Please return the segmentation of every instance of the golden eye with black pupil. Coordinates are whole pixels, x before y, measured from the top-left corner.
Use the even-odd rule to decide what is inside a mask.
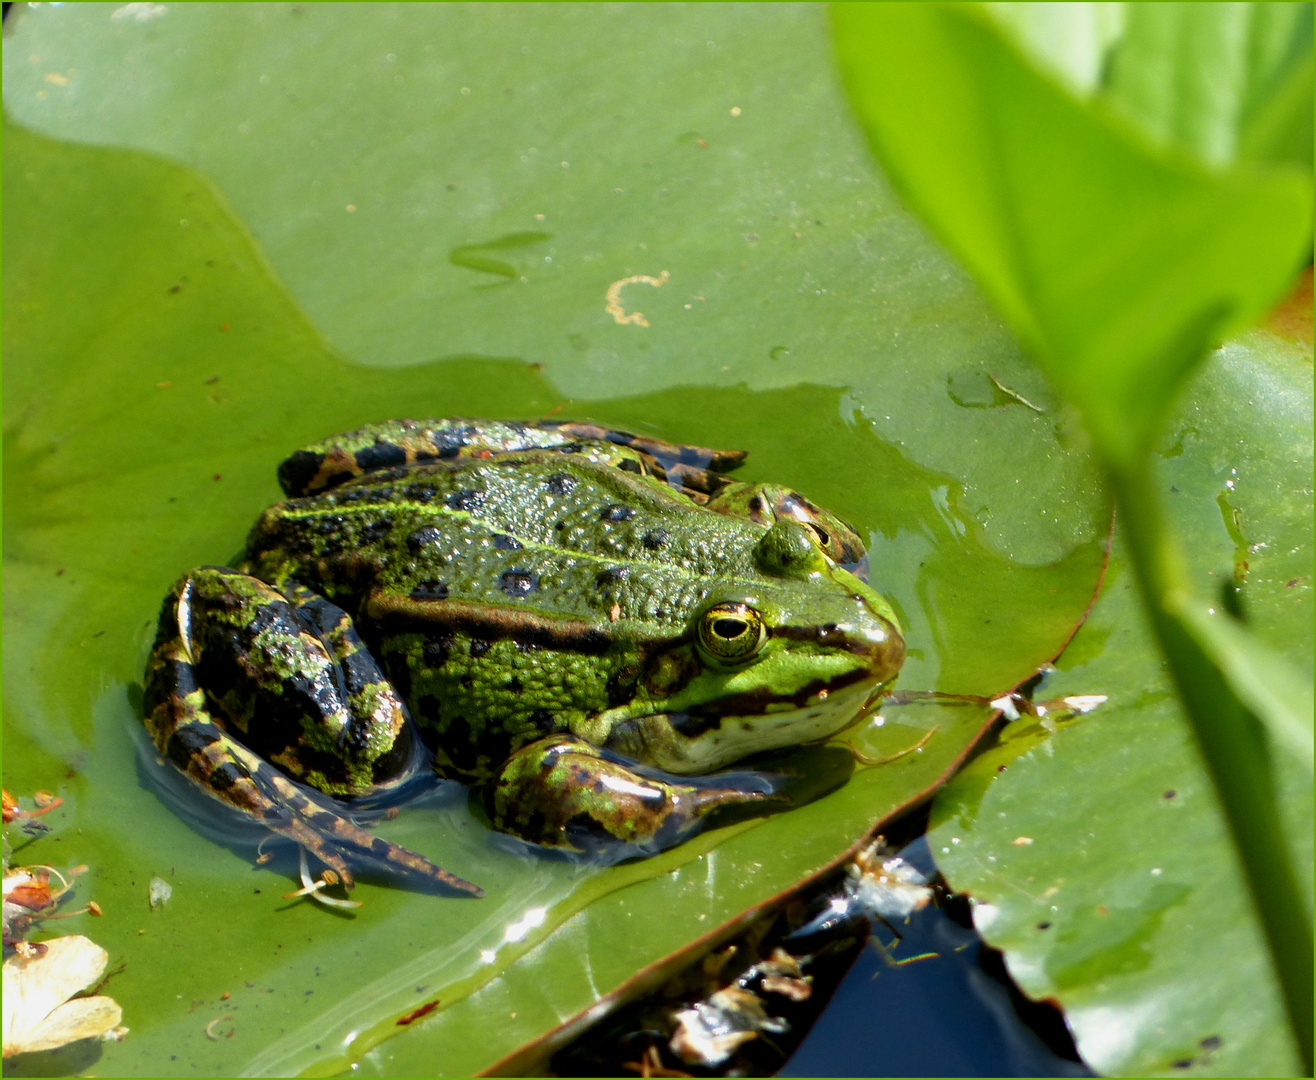
[[[724,662],[737,662],[749,659],[758,651],[765,637],[762,618],[754,608],[742,603],[722,603],[711,607],[701,616],[698,626],[699,642],[703,649],[713,657]]]

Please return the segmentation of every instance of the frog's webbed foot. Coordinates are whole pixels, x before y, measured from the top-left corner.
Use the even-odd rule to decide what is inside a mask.
[[[705,828],[786,809],[800,802],[797,778],[778,773],[732,772],[706,777],[682,777],[635,765],[620,755],[560,733],[525,746],[513,754],[485,790],[487,812],[495,828],[539,845],[586,852],[623,847],[631,854],[654,854],[684,841]]]
[[[292,601],[262,581],[227,568],[205,567],[179,581],[165,600],[146,676],[145,723],[159,752],[208,794],[301,845],[332,869],[348,889],[354,884],[353,863],[384,865],[478,897],[483,891],[412,852],[391,843],[354,824],[271,765],[265,756],[285,764],[300,780],[342,796],[364,795],[396,768],[404,743],[405,711],[356,638],[346,614],[321,599],[295,595]]]

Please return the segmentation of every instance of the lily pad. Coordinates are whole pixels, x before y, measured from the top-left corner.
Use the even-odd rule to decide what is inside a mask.
[[[988,942],[1004,951],[1010,972],[1029,996],[1059,1001],[1084,1059],[1100,1073],[1119,1075],[1297,1075],[1301,1071],[1262,934],[1216,797],[1141,611],[1124,556],[1117,546],[1107,589],[1044,692],[1109,694],[1107,706],[1050,734],[1036,724],[1012,733],[958,776],[935,801],[929,843],[952,887],[973,894],[976,925]],[[1197,586],[1220,598],[1214,617],[1228,618],[1226,603],[1239,603],[1251,628],[1301,668],[1312,665],[1312,377],[1310,347],[1257,330],[1222,348],[1195,379],[1159,453],[1156,476],[1191,556]],[[1312,859],[1312,779],[1301,763],[1278,753],[1284,817],[1310,904]]]
[[[163,591],[187,567],[231,559],[255,515],[277,496],[273,466],[297,444],[389,415],[575,416],[751,452],[749,474],[789,483],[854,522],[870,542],[873,582],[897,603],[912,648],[901,688],[998,694],[1051,657],[1084,611],[1100,566],[1109,510],[1075,427],[961,275],[895,203],[841,117],[821,12],[799,9],[511,9],[167,6],[28,10],[5,42],[7,103],[21,121],[60,140],[7,126],[5,305],[6,784],[57,789],[67,802],[25,861],[84,861],[103,911],[95,936],[128,965],[113,986],[133,1033],[97,1069],[122,1074],[335,1071],[362,1057],[365,1069],[466,1072],[487,1064],[705,930],[827,864],[888,811],[922,794],[956,762],[987,720],[982,709],[905,705],[852,737],[863,752],[890,755],[937,728],[921,751],[857,774],[842,790],[797,811],[702,839],[659,858],[603,871],[506,851],[471,817],[460,789],[431,792],[380,831],[485,886],[489,901],[447,900],[362,882],[355,918],[277,899],[293,882],[290,861],[252,868],[258,836],[190,824],[207,804],[175,794],[139,732],[137,686]],[[152,877],[174,886],[168,905],[149,908]]]

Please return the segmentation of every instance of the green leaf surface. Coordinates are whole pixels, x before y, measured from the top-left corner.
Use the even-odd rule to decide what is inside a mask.
[[[1117,1075],[1292,1075],[1300,1073],[1273,970],[1219,805],[1146,623],[1122,550],[1118,547],[1107,589],[1042,693],[1104,693],[1111,700],[1089,717],[1063,725],[1051,737],[1037,725],[1014,732],[960,774],[935,802],[929,842],[951,885],[975,897],[975,925],[989,942],[1005,951],[1010,972],[1028,994],[1060,1002],[1084,1059],[1098,1072]],[[1258,330],[1220,349],[1192,384],[1156,459],[1156,479],[1191,558],[1193,579],[1202,592],[1218,595],[1239,576],[1248,627],[1301,669],[1312,665],[1312,370],[1309,350]],[[1312,855],[1311,761],[1280,754],[1281,809],[1310,904]],[[1223,602],[1208,617],[1228,627]]]
[[[896,603],[912,649],[900,687],[1000,693],[1051,657],[1084,610],[1099,568],[1109,507],[1072,420],[956,269],[897,205],[843,120],[821,11],[810,8],[745,9],[168,6],[164,11],[91,5],[24,11],[5,43],[6,104],[25,125],[93,148],[5,128],[5,785],[21,793],[48,787],[67,801],[18,859],[92,866],[77,888],[106,912],[60,925],[88,933],[128,966],[105,988],[123,1004],[131,1035],[82,1067],[116,1075],[336,1071],[353,1060],[381,1072],[468,1072],[489,1063],[710,927],[826,864],[885,813],[919,795],[952,765],[986,719],[982,710],[905,705],[853,736],[868,754],[893,754],[937,728],[921,752],[857,774],[843,789],[801,810],[697,841],[656,859],[600,871],[513,853],[489,839],[457,790],[426,797],[379,830],[482,884],[491,897],[468,903],[362,882],[354,918],[277,898],[293,886],[288,859],[252,868],[258,835],[213,836],[188,826],[209,804],[174,794],[138,732],[138,685],[161,595],[187,567],[232,559],[255,515],[277,496],[273,466],[297,444],[389,415],[570,415],[751,452],[749,474],[791,484],[853,522],[869,540],[874,584]],[[618,292],[648,327],[608,312],[610,285],[666,270]],[[169,905],[149,911],[145,888],[154,874],[175,884]],[[397,1018],[437,998],[442,1006],[426,1020],[402,1028]],[[202,171],[123,147],[151,148]]]

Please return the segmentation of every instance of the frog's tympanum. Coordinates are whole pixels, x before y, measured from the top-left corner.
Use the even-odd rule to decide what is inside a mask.
[[[208,793],[302,845],[352,885],[351,864],[385,863],[478,896],[480,889],[351,822],[342,804],[398,786],[428,753],[441,776],[481,785],[492,827],[538,844],[581,851],[606,840],[642,854],[673,845],[715,817],[780,809],[777,789],[749,772],[710,775],[749,754],[827,738],[845,726],[896,676],[905,647],[892,608],[865,583],[865,547],[850,527],[788,488],[725,477],[746,455],[670,443],[582,423],[519,423],[452,419],[377,423],[297,451],[278,468],[287,500],[267,509],[252,531],[239,567],[200,567],[178,581],[165,600],[145,680],[146,725],[159,751]]]

